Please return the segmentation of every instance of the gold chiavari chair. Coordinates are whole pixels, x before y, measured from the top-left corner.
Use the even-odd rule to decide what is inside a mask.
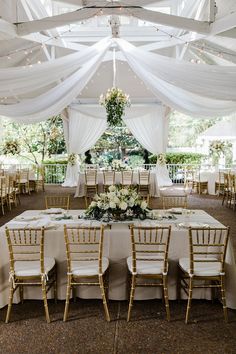
[[[201,194],[205,192],[207,195],[208,191],[208,181],[204,178],[202,178],[200,169],[195,169],[193,175],[193,190],[194,190],[199,194]]]
[[[35,172],[35,178],[29,180],[30,184],[30,187],[33,191],[38,192],[41,187],[42,191],[45,191],[45,170],[44,166],[37,166]]]
[[[98,189],[97,174],[97,170],[91,169],[89,170],[85,170],[85,200],[86,208],[88,205],[88,199],[91,199],[96,193],[97,195]]]
[[[122,170],[121,173],[121,183],[123,187],[129,187],[133,185],[133,171],[131,170]]]
[[[233,207],[233,210],[235,210],[236,202],[236,175],[232,173],[229,173],[229,203],[228,201],[229,207]]]
[[[229,236],[229,228],[189,228],[189,257],[179,259],[179,269],[178,292],[179,299],[181,296],[181,288],[187,294],[188,298],[187,308],[186,312],[185,323],[188,323],[189,315],[192,299],[192,293],[195,288],[203,288],[220,289],[225,320],[227,323],[227,311],[225,295],[225,260],[226,252]]]
[[[9,322],[14,293],[19,288],[21,301],[23,302],[23,288],[27,286],[40,286],[42,290],[46,319],[49,324],[50,320],[47,299],[47,293],[52,286],[54,287],[54,297],[56,302],[57,297],[56,282],[56,266],[55,259],[50,257],[44,257],[44,228],[40,229],[8,229],[6,226],[6,234],[9,251],[10,261],[10,271],[9,275],[10,285],[10,292],[7,313],[5,323]]]
[[[224,172],[223,177],[224,177],[224,181],[223,194],[222,205],[224,205],[225,201],[227,206],[229,201],[230,195],[230,187],[229,176],[229,172]]]
[[[2,213],[4,216],[5,212],[4,206],[8,204],[7,186],[7,180],[6,176],[1,176],[0,181],[0,198]]]
[[[104,170],[103,173],[103,187],[104,191],[108,191],[107,190],[111,185],[115,185],[115,171],[109,170]]]
[[[29,175],[29,169],[23,169],[19,171],[18,170],[19,176],[18,184],[19,182],[19,188],[22,193],[26,193],[30,194],[30,190]]]
[[[130,278],[130,286],[129,306],[128,310],[127,321],[130,320],[135,292],[135,287],[161,287],[163,291],[165,303],[167,318],[168,322],[170,319],[170,315],[167,284],[168,262],[168,254],[171,231],[171,226],[165,227],[144,227],[131,225],[130,230],[132,249],[132,256],[127,258],[127,262]],[[155,280],[152,282],[149,280]]]
[[[46,209],[53,208],[61,208],[67,210],[71,209],[70,208],[70,197],[69,195],[61,196],[53,195],[49,195],[51,196],[45,196],[45,207]]]
[[[176,208],[187,208],[187,200],[188,196],[186,195],[181,195],[177,196],[173,195],[163,195],[162,198],[162,207],[163,209]]]
[[[98,227],[67,227],[65,224],[64,228],[64,232],[66,248],[67,262],[67,287],[65,308],[63,321],[66,321],[68,316],[69,304],[71,289],[73,289],[77,286],[89,285],[90,286],[99,286],[101,291],[106,320],[110,322],[110,317],[107,302],[106,290],[108,289],[108,277],[107,279],[109,263],[109,259],[103,256],[104,226]]]
[[[222,171],[220,170],[218,175],[218,179],[215,183],[215,194],[217,194],[219,196],[223,195],[224,191],[224,171]]]
[[[150,170],[146,170],[142,171],[139,171],[138,174],[138,191],[141,196],[146,199],[148,204],[149,204],[150,196]]]
[[[7,176],[7,203],[10,211],[11,210],[11,206],[13,203],[16,207],[17,205],[17,198],[15,186],[15,175],[12,174]]]

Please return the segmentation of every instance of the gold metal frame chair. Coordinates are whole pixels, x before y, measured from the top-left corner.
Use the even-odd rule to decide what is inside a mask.
[[[85,170],[85,186],[84,184],[85,190],[85,200],[86,208],[88,205],[88,199],[91,199],[98,191],[97,174],[97,170],[93,169],[88,169],[90,170]]]
[[[63,321],[66,321],[68,316],[69,304],[71,291],[77,286],[87,285],[88,286],[99,286],[101,291],[106,320],[110,322],[110,317],[107,302],[107,297],[106,293],[108,289],[108,274],[109,260],[105,257],[103,257],[104,226],[98,227],[67,227],[65,224],[64,228],[64,232],[66,248],[67,262],[67,288],[64,315]]]
[[[70,209],[70,197],[69,195],[63,196],[52,195],[50,196],[45,196],[45,205],[46,209],[51,208],[62,208],[66,210]]]
[[[223,306],[224,316],[226,323],[228,320],[225,293],[225,260],[226,252],[229,236],[229,228],[189,228],[189,258],[180,258],[179,263],[178,294],[179,299],[181,296],[181,288],[188,295],[188,300],[185,321],[187,325],[191,306],[193,289],[198,288],[211,288],[213,294],[213,289],[220,289]]]
[[[187,200],[188,196],[186,195],[176,195],[178,196],[172,195],[163,195],[162,198],[162,208],[164,209],[175,208],[173,207],[185,208],[186,210],[187,206]]]
[[[30,187],[31,189],[37,193],[41,187],[42,191],[45,191],[45,167],[43,166],[37,166],[35,171],[35,175],[36,175],[34,180],[29,179]]]
[[[207,195],[208,193],[208,181],[204,180],[201,179],[201,173],[200,169],[196,169],[193,174],[193,190],[194,190],[199,194],[203,194],[201,193],[206,192]]]
[[[45,310],[46,320],[49,324],[50,320],[47,299],[47,293],[53,285],[54,289],[54,297],[56,302],[57,297],[56,264],[54,258],[44,257],[44,228],[40,229],[8,229],[6,226],[6,234],[9,251],[10,261],[10,292],[7,313],[5,323],[9,322],[14,293],[19,288],[21,301],[23,302],[23,287],[28,286],[41,286]]]
[[[223,194],[222,205],[224,205],[225,201],[227,206],[230,199],[230,185],[229,176],[229,172],[226,172],[222,175],[224,176],[224,181]]]
[[[144,171],[138,171],[138,192],[143,198],[147,199],[147,203],[149,204],[150,196],[150,170],[146,170]]]
[[[115,171],[111,170],[104,170],[103,173],[103,188],[105,192],[109,187],[109,186],[114,185],[115,185]]]
[[[30,191],[29,174],[29,169],[23,169],[19,171],[18,170],[19,177],[18,181],[19,185],[19,190],[20,188],[21,193],[26,193],[30,195]]]
[[[131,225],[130,230],[132,249],[132,256],[127,258],[127,263],[129,271],[131,289],[130,287],[129,307],[128,310],[127,321],[130,320],[135,292],[135,287],[161,287],[163,291],[167,317],[168,322],[170,319],[170,315],[167,284],[168,262],[168,254],[171,231],[171,226],[165,227],[144,227]],[[155,282],[147,282],[151,279],[155,279]],[[142,278],[147,281],[142,282]]]
[[[224,191],[224,171],[219,171],[218,178],[218,179],[215,183],[215,194],[219,195],[217,196],[223,195]]]
[[[4,206],[8,203],[7,186],[7,178],[4,176],[3,175],[0,179],[0,198],[2,213],[4,216],[5,212]]]
[[[121,183],[123,187],[128,187],[133,185],[133,171],[131,170],[122,170],[121,173]]]

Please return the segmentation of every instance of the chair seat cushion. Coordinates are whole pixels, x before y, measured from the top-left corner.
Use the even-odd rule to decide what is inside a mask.
[[[221,269],[221,262],[217,261],[217,259],[213,257],[209,257],[207,258],[201,258],[201,260],[208,260],[210,259],[215,261],[213,262],[194,262],[194,275],[199,276],[216,276],[220,275]],[[180,266],[185,272],[190,273],[190,267],[189,258],[180,258],[179,260],[179,264]]]
[[[18,276],[40,276],[41,274],[40,265],[40,261],[36,260],[38,261],[16,261],[15,264],[15,275]],[[49,273],[51,269],[55,266],[55,259],[50,257],[45,257],[44,260],[45,274]]]
[[[94,276],[99,274],[99,272],[98,261],[96,260],[92,261],[72,261],[71,264],[71,271],[73,275],[80,276]],[[104,273],[107,269],[109,265],[109,261],[108,258],[104,257],[102,259],[102,272]]]
[[[20,183],[23,184],[28,182],[28,180],[23,178],[21,180],[20,178]]]
[[[146,274],[163,274],[163,262],[159,261],[151,260],[145,261],[147,260],[142,260],[142,258],[149,259],[147,258],[156,259],[161,258],[157,256],[153,256],[147,257],[149,256],[141,257],[141,255],[137,261],[136,259],[136,273],[145,275]],[[130,272],[131,273],[133,274],[132,259],[131,255],[130,257],[127,258],[127,265]]]
[[[185,196],[190,194],[191,192],[191,188],[185,187],[161,187],[160,190],[160,195],[163,196]]]

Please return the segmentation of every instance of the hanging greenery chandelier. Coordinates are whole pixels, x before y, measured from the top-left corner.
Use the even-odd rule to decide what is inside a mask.
[[[103,106],[105,107],[107,115],[107,120],[108,124],[111,128],[113,126],[117,126],[121,125],[122,120],[122,116],[123,116],[125,112],[125,108],[130,106],[131,104],[130,100],[129,95],[125,94],[122,90],[116,87],[112,87],[110,90],[109,88],[107,92],[104,96],[103,93],[100,97],[99,103]]]

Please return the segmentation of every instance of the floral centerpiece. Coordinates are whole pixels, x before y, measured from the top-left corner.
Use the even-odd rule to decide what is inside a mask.
[[[129,168],[130,167],[121,160],[118,160],[114,159],[111,164],[111,168],[116,171],[128,170]]]
[[[124,115],[125,108],[130,106],[130,102],[129,95],[125,94],[121,89],[114,87],[110,88],[112,89],[108,89],[107,93],[105,95],[101,94],[99,101],[100,104],[105,107],[107,115],[107,121],[109,126],[116,126],[121,124],[121,120],[123,115]]]
[[[135,218],[145,219],[150,209],[147,207],[147,202],[143,200],[137,192],[135,188],[124,188],[117,186],[109,186],[108,192],[95,195],[94,199],[91,203],[88,208],[85,212],[85,218],[92,219],[107,221],[114,220],[131,220]]]
[[[77,159],[77,155],[75,153],[71,153],[68,157],[68,163],[72,166],[74,166],[76,163]]]
[[[212,157],[212,161],[213,165],[217,165],[219,164],[219,160],[221,156],[225,156],[225,155],[227,151],[230,147],[230,144],[224,141],[216,140],[211,142],[209,148],[210,156]]]
[[[160,153],[157,158],[157,164],[158,164],[162,166],[164,166],[166,163],[166,158],[165,154],[161,153]]]

